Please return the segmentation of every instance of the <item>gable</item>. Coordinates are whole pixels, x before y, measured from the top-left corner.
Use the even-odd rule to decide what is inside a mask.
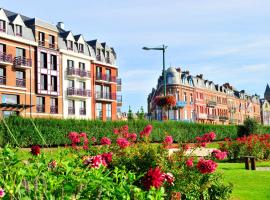
[[[73,35],[70,31],[66,38],[66,40],[69,40],[75,42],[75,40]]]
[[[0,9],[0,20],[2,20],[8,22],[9,22],[9,21],[3,9]]]
[[[82,35],[80,35],[79,40],[78,38],[77,43],[84,44],[85,42],[85,41]]]
[[[12,23],[16,25],[20,25],[24,27],[25,27],[25,25],[20,15],[18,14],[12,22]]]

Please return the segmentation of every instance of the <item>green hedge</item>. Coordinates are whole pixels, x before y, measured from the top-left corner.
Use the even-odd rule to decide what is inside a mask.
[[[128,124],[131,133],[132,132],[138,133],[149,123],[153,125],[153,131],[151,135],[152,141],[161,142],[166,134],[172,135],[175,141],[180,142],[191,141],[197,136],[212,131],[217,134],[217,140],[223,140],[225,137],[236,138],[243,129],[243,126],[216,125],[191,123],[171,121],[162,122],[154,121],[150,122],[146,121],[127,121],[129,122],[121,121],[108,122],[84,120],[66,119],[38,119],[33,119],[35,124],[42,134],[42,135],[49,146],[55,146],[69,144],[67,134],[72,131],[81,132],[85,132],[91,137],[93,136],[99,139],[104,136],[114,138],[113,129]],[[27,147],[36,144],[44,144],[34,127],[30,119],[17,117],[8,117],[6,121],[11,131],[16,138],[21,147]],[[2,120],[1,122],[0,131],[0,147],[8,143],[15,145],[14,139],[10,135]],[[259,133],[270,133],[270,126],[266,127],[260,126],[258,132]]]

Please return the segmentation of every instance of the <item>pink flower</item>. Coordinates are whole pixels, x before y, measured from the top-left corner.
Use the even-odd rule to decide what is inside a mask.
[[[171,136],[166,136],[163,142],[165,146],[170,146],[173,142],[173,137]]]
[[[83,145],[83,149],[86,150],[89,148],[87,145]]]
[[[4,197],[5,195],[4,189],[2,188],[0,188],[0,198]]]
[[[183,146],[182,144],[182,148],[185,150],[188,150],[190,148],[188,144],[184,144]]]
[[[216,170],[217,166],[217,163],[213,162],[215,161],[209,160],[200,159],[197,165],[198,170],[203,174],[207,174],[212,173]]]
[[[48,168],[52,168],[52,169],[57,167],[57,163],[56,160],[54,160],[48,163]]]
[[[151,126],[150,124],[146,126],[142,132],[140,132],[140,136],[141,138],[144,137],[149,137],[151,133],[153,128],[152,125]]]
[[[190,168],[193,167],[193,158],[189,158],[186,162],[186,166]]]
[[[218,160],[225,160],[223,159],[227,158],[227,152],[223,151],[225,152],[223,152],[219,150],[213,150],[212,152],[212,156]]]
[[[31,154],[36,156],[40,154],[40,147],[37,145],[33,146],[31,148]]]
[[[123,138],[118,138],[116,141],[120,148],[124,148],[123,149],[129,146],[130,144],[127,139]]]
[[[110,163],[112,160],[113,153],[111,152],[107,153],[105,153],[101,154],[102,158],[106,163],[107,165],[110,164]]]
[[[108,138],[106,137],[101,138],[101,141],[100,141],[102,145],[110,145],[111,144],[111,140]]]
[[[119,129],[114,128],[116,129],[113,130],[114,134],[118,135],[119,133]]]
[[[154,187],[158,189],[161,187],[165,179],[162,172],[161,171],[158,167],[157,167],[153,169],[151,168],[150,168],[146,175],[144,177],[142,182],[143,182],[144,187],[148,190],[152,187]]]
[[[71,142],[75,144],[80,142],[80,135],[76,132],[70,132],[68,136],[71,141]]]
[[[137,134],[135,133],[131,133],[130,135],[129,133],[128,139],[129,139],[133,142],[135,142],[137,139]]]
[[[87,134],[82,132],[82,133],[79,134],[79,136],[83,138],[87,138]]]
[[[97,168],[95,169],[102,167],[100,166],[105,166],[105,167],[110,164],[110,163],[112,159],[112,154],[111,152],[109,153],[104,153],[100,155],[92,156],[93,157],[89,156],[84,156],[83,159],[83,164],[88,166],[92,168]]]
[[[216,134],[213,132],[209,132],[211,133],[207,133],[202,136],[202,140],[206,142],[208,142],[212,141],[216,138]]]
[[[98,155],[97,156],[93,156],[91,159],[91,164],[90,164],[92,168],[98,168],[102,165],[104,164],[103,161],[102,156]]]
[[[174,185],[174,182],[175,178],[172,173],[168,173],[170,172],[166,173],[163,173],[164,179],[164,180],[170,184],[170,185]]]
[[[206,147],[207,143],[205,142],[201,142],[203,143],[200,143],[201,148],[202,147]]]
[[[91,140],[94,144],[95,143],[97,142],[97,139],[94,137],[92,137]]]

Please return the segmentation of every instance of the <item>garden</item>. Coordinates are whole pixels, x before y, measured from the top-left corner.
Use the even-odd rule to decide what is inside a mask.
[[[217,126],[177,123],[180,127],[168,128],[177,125],[171,122],[162,123],[145,121],[141,122],[88,122],[79,120],[72,124],[68,124],[65,120],[52,120],[52,124],[46,128],[44,124],[48,123],[49,119],[39,119],[32,121],[28,119],[11,118],[4,121],[1,125],[1,132],[2,142],[7,143],[0,151],[0,198],[5,199],[154,199],[168,199],[172,200],[187,199],[211,200],[218,199],[269,199],[270,193],[269,186],[270,171],[253,171],[245,170],[242,157],[248,155],[255,156],[257,160],[257,166],[270,167],[270,135],[260,133],[266,127],[257,127],[258,134],[241,135],[237,138],[237,133],[221,132],[227,126]],[[181,131],[181,127],[186,126],[191,130],[191,135],[176,137],[174,130]],[[206,155],[196,155],[196,150],[204,151],[208,147],[215,147]],[[45,133],[56,139],[56,144],[49,140]],[[234,126],[228,126],[229,130],[240,130]],[[103,124],[104,132],[100,135],[101,129],[98,125]],[[201,132],[212,128],[216,131]],[[22,124],[20,128],[16,128],[18,124]],[[198,134],[194,132],[199,129]],[[65,121],[68,125],[64,126]],[[67,127],[71,130],[66,131]],[[92,123],[96,123],[94,127]],[[28,128],[32,125],[32,129]]]

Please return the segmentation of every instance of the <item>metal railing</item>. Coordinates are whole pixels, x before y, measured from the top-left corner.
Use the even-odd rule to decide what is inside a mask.
[[[75,113],[75,108],[73,107],[69,107],[68,110],[68,114],[70,115],[74,115]]]
[[[50,113],[53,114],[57,114],[58,112],[58,107],[56,106],[50,106]]]
[[[43,105],[36,105],[36,111],[39,113],[44,113],[45,111],[45,106]]]
[[[108,75],[104,74],[96,74],[96,80],[100,80],[110,82],[117,82],[117,80],[115,76]]]
[[[6,77],[4,76],[0,76],[0,85],[6,85]]]
[[[10,63],[12,63],[12,55],[11,54],[7,54],[3,52],[0,52],[0,61]]]
[[[86,115],[86,109],[85,108],[81,108],[80,111],[80,115]]]
[[[16,82],[16,86],[19,87],[26,87],[26,80],[24,79],[18,79],[17,77]]]
[[[38,44],[41,46],[45,46],[45,41],[38,41]]]
[[[82,89],[68,88],[67,91],[67,95],[70,96],[77,96],[90,97],[91,95],[91,91],[89,90]]]
[[[26,66],[31,67],[32,65],[32,60],[30,59],[28,59],[24,57],[18,56],[19,57],[15,57],[13,63],[15,67],[18,66]]]
[[[116,93],[112,93],[100,92],[96,92],[95,95],[96,99],[103,99],[112,100],[116,100]]]
[[[90,71],[83,70],[79,69],[72,68],[68,68],[67,73],[67,75],[72,76],[72,75],[77,76],[90,78],[91,76],[91,75]]]

